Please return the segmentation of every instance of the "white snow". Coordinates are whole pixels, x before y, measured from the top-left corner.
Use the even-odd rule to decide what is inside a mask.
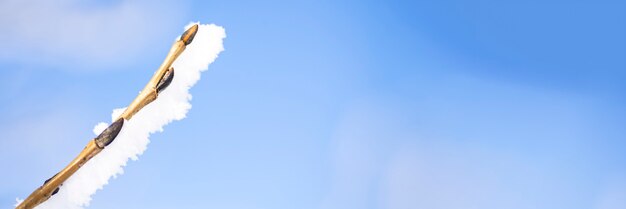
[[[175,71],[174,79],[168,88],[163,91],[155,101],[145,107],[129,120],[125,122],[121,131],[115,140],[98,155],[93,158],[64,183],[59,192],[36,208],[61,208],[68,209],[88,206],[93,194],[107,184],[111,178],[124,173],[123,168],[130,159],[136,160],[146,149],[149,142],[149,136],[154,133],[163,131],[163,127],[173,121],[184,119],[191,106],[190,102],[191,96],[189,90],[200,78],[201,72],[205,71],[223,49],[223,40],[226,36],[225,31],[222,27],[211,24],[201,25],[193,41],[173,64]],[[94,128],[94,133],[98,134],[106,127],[107,123],[99,123]],[[112,120],[122,113],[125,108],[113,109]],[[190,27],[194,23],[190,23],[186,28]]]

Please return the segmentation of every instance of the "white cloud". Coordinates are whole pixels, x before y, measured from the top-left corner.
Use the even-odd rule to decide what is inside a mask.
[[[93,6],[77,0],[48,1],[44,0],[6,0],[0,2],[0,27],[2,31],[0,38],[0,60],[16,62],[23,64],[35,64],[39,62],[66,67],[65,63],[87,69],[97,68],[102,69],[131,60],[139,55],[156,40],[170,34],[164,34],[165,31],[172,31],[178,27],[184,14],[183,7],[174,2],[169,3],[161,1],[157,3],[150,1],[122,1],[106,5]]]

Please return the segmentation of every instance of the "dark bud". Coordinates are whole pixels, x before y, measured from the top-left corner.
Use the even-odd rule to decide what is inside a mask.
[[[99,135],[94,139],[96,143],[97,146],[102,149],[111,143],[116,137],[119,133],[122,128],[124,121],[123,117],[118,119],[118,120],[113,123]]]
[[[174,69],[175,68],[171,67],[165,73],[157,85],[156,89],[157,93],[159,93],[170,85],[174,77]]]
[[[182,35],[180,39],[182,41],[186,44],[184,45],[189,45],[193,40],[198,30],[198,24],[194,24],[194,25],[185,31]]]
[[[44,185],[47,183],[58,174],[58,173],[48,179],[44,182]]]
[[[58,186],[51,194],[51,196],[56,194],[56,192],[57,194],[60,188]],[[58,173],[56,174],[52,177],[51,177],[44,182],[44,185],[48,183],[51,179],[55,177]]]
[[[57,187],[51,194],[51,196],[56,194],[56,192],[57,194],[60,189],[60,187]]]

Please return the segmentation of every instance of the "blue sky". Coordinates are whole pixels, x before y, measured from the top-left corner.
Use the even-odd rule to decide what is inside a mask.
[[[626,208],[626,62],[626,3],[622,1],[348,1],[175,1],[105,1],[90,3],[68,0],[52,3],[41,0],[27,2],[10,0],[0,3],[0,89],[0,133],[0,165],[7,170],[0,175],[0,207],[10,207],[17,197],[24,197],[73,158],[93,135],[90,131],[97,122],[108,120],[111,109],[126,106],[158,67],[174,39],[191,20],[217,24],[226,27],[225,50],[192,90],[193,106],[186,119],[166,126],[164,132],[151,136],[152,141],[144,155],[127,166],[124,173],[95,195],[90,208],[325,208],[400,208],[478,208],[612,209]]]

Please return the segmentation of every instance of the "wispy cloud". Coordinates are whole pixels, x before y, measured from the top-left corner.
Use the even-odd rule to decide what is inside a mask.
[[[406,102],[403,97],[369,95],[349,106],[343,115],[332,138],[333,164],[331,186],[320,208],[387,208],[391,209],[424,208],[587,208],[595,205],[597,209],[623,208],[624,203],[623,176],[610,180],[604,191],[597,191],[599,185],[584,183],[586,178],[599,178],[622,165],[608,162],[610,155],[606,150],[600,151],[593,147],[616,139],[598,137],[598,130],[591,125],[598,116],[588,100],[584,102],[577,96],[496,82],[487,79],[469,78],[446,78],[453,80],[446,82],[436,82],[431,86],[424,86],[425,91],[434,92],[416,102]],[[597,195],[599,199],[590,198]]]
[[[184,7],[174,2],[161,1],[157,3],[150,1],[122,1],[105,5],[88,5],[84,2],[73,0],[50,1],[40,0],[8,0],[0,2],[0,27],[3,31],[0,36],[0,60],[15,62],[22,64],[35,64],[43,62],[59,66],[63,63],[92,67],[87,69],[105,69],[110,66],[126,62],[137,56],[149,46],[154,40],[172,34],[163,34],[169,28],[176,28],[183,16]]]

